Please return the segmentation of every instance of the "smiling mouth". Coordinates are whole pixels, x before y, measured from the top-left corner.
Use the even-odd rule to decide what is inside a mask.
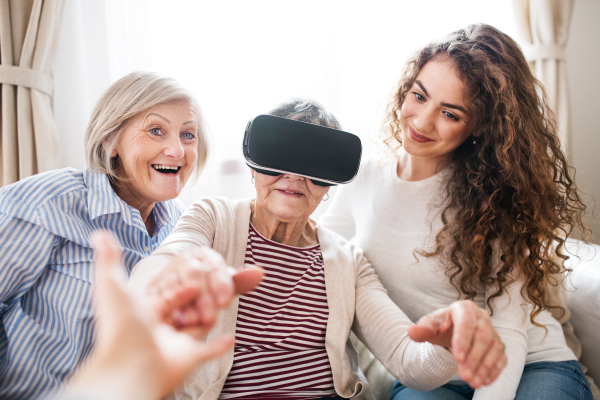
[[[282,190],[283,189],[277,189],[281,192],[289,194],[298,195],[302,195],[302,193],[298,192]]]
[[[157,164],[153,164],[152,167],[157,171],[164,174],[175,174],[182,168],[179,166],[169,166]]]
[[[422,135],[417,133],[412,127],[409,127],[410,135],[412,138],[414,140],[420,143],[422,143],[433,142],[434,140]]]

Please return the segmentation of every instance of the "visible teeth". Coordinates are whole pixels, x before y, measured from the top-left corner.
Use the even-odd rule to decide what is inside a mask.
[[[154,164],[153,167],[158,170],[159,169],[176,170],[179,168],[176,166],[170,166]]]

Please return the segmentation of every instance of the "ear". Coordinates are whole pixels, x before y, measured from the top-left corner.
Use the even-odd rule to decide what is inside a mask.
[[[117,146],[113,147],[110,154],[110,158],[113,158],[117,156],[118,155],[116,147]],[[106,140],[103,140],[102,143],[103,148],[106,153],[107,147],[107,145]]]

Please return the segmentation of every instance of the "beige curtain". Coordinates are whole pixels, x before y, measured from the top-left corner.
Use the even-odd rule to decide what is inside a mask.
[[[51,70],[59,31],[64,0],[0,0],[0,84],[1,88],[0,109],[0,185],[6,185],[31,175],[56,168],[58,163],[57,149],[58,136],[53,114],[52,101],[54,84],[51,75]]]
[[[544,85],[554,112],[558,120],[563,148],[568,157],[570,152],[570,111],[565,54],[574,0],[513,0],[517,24],[521,38],[521,45],[535,75]]]

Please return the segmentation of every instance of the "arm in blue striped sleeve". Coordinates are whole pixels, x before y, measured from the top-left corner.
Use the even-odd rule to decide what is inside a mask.
[[[47,266],[49,257],[56,239],[56,237],[44,228],[21,219],[12,217],[0,212],[0,318],[2,318],[12,303],[23,295],[31,288]]]

